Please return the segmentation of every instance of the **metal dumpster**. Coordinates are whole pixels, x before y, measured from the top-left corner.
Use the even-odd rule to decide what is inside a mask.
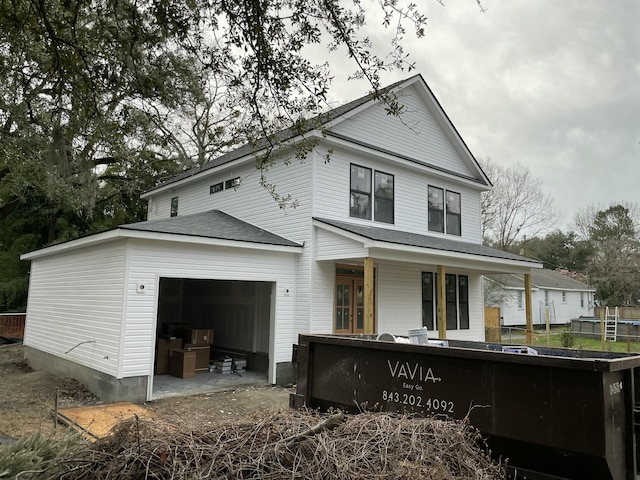
[[[519,349],[503,352],[502,345],[477,342],[448,341],[448,346],[415,345],[333,335],[300,335],[298,345],[294,347],[294,361],[298,365],[297,389],[290,399],[290,406],[325,409],[336,407],[352,413],[367,409],[420,413],[460,419],[467,417],[486,439],[494,457],[503,461],[507,459],[511,477],[519,479],[637,479],[637,465],[635,413],[635,378],[640,356],[603,352],[535,347],[537,351]]]

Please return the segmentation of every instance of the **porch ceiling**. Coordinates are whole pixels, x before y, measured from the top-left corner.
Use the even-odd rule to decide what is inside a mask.
[[[491,248],[484,245],[438,237],[407,232],[372,226],[353,224],[346,222],[314,217],[314,225],[322,231],[330,232],[341,237],[345,243],[352,245],[351,252],[362,252],[360,256],[340,256],[341,248],[334,248],[336,260],[352,260],[369,256],[373,258],[410,263],[418,263],[473,270],[485,273],[528,273],[533,269],[542,268],[542,264],[532,259]],[[324,259],[328,259],[325,252]]]

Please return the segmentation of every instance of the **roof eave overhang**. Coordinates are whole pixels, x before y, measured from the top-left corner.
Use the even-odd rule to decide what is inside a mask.
[[[426,172],[433,176],[464,184],[472,188],[482,191],[487,191],[491,189],[491,185],[477,179],[468,178],[455,173],[438,169],[417,161],[395,155],[389,152],[385,152],[372,146],[369,146],[336,136],[329,134],[323,139],[327,144],[359,152],[365,154],[369,157],[375,157],[384,160],[389,160],[415,171]]]
[[[124,239],[138,239],[154,241],[159,241],[220,247],[240,248],[256,250],[266,250],[274,252],[293,253],[302,253],[304,247],[242,241],[221,239],[188,235],[135,230],[123,228],[118,228],[106,232],[48,247],[21,255],[20,260],[32,260],[44,257],[68,252],[79,248],[98,245],[104,243]]]
[[[542,268],[542,264],[531,261],[523,261],[473,254],[415,246],[373,240],[355,233],[347,231],[314,219],[313,225],[362,244],[363,248],[367,250],[370,256],[376,259],[409,262],[426,261],[451,267],[504,273],[526,273],[535,268]]]

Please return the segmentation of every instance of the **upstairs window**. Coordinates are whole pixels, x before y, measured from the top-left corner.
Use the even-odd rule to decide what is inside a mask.
[[[371,169],[352,164],[350,176],[350,216],[356,218],[371,219]]]
[[[219,192],[223,190],[223,182],[220,182],[210,186],[210,194],[213,194]]]
[[[371,220],[373,211],[373,220],[379,222],[394,223],[394,176],[385,172],[375,171],[369,168],[353,164],[350,166],[350,216],[353,217]],[[372,190],[373,192],[373,209],[372,206]]]
[[[374,220],[376,221],[394,224],[394,176],[383,172],[375,171],[374,180],[374,193],[375,197],[374,204]]]
[[[225,189],[235,188],[239,186],[240,184],[240,177],[236,177],[232,179],[226,180],[225,185]]]
[[[517,305],[518,309],[523,309],[524,307],[524,293],[522,290],[518,290],[520,291],[517,291]]]
[[[458,236],[461,235],[461,194],[430,185],[428,188],[428,230]]]
[[[178,196],[171,198],[170,215],[172,217],[174,217],[178,215]]]
[[[430,186],[428,188],[428,229],[432,231],[444,233],[444,190],[441,188]]]
[[[461,197],[459,193],[448,191],[446,191],[446,234],[461,236]]]

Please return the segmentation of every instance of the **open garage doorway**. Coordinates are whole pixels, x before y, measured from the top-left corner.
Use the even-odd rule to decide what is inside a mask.
[[[156,357],[154,365],[153,398],[218,390],[242,385],[268,382],[269,358],[271,329],[274,312],[271,299],[274,283],[268,282],[177,278],[160,277],[157,311],[157,322]]]

